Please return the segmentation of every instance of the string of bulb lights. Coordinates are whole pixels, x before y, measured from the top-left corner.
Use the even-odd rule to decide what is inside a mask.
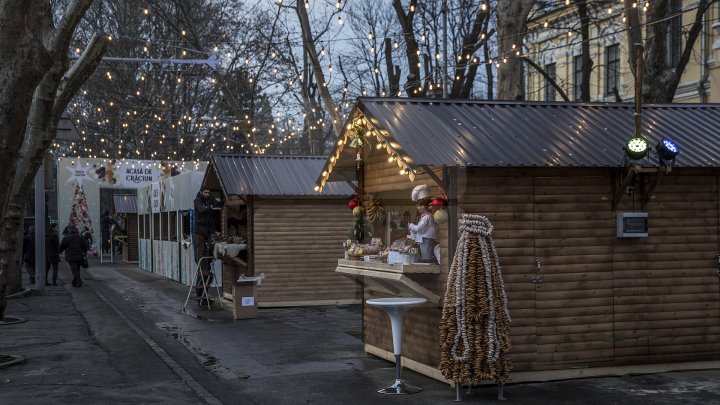
[[[505,58],[496,57],[489,60],[481,61],[478,57],[473,56],[472,62],[477,63],[496,64],[497,67]],[[348,83],[345,83],[339,91],[347,96],[350,91]],[[262,145],[264,148],[268,148],[271,145],[268,143],[261,144],[257,143],[254,144],[256,148],[255,152],[259,152]],[[330,40],[322,42],[325,43],[330,43],[327,41],[337,41],[336,42],[353,40],[353,38],[337,38]],[[529,53],[523,54],[518,48],[514,56],[527,57],[533,54]],[[207,53],[203,53],[191,48],[181,50],[187,52],[192,52],[198,54],[202,54],[207,55]],[[588,40],[596,40],[604,36],[610,35],[614,35],[616,33],[609,33],[594,37]],[[323,119],[319,119],[313,124],[320,126],[327,123]],[[278,136],[276,139],[280,140],[287,141],[291,136],[286,135],[282,137]],[[435,86],[435,89],[443,84],[441,83],[433,83],[431,80],[429,86]],[[396,37],[394,44],[394,49],[399,49],[399,42]],[[295,84],[296,80],[290,78],[287,83],[291,86]],[[249,65],[250,58],[245,56],[244,60],[246,65]],[[323,47],[321,44],[320,58],[324,57]],[[649,6],[649,2],[645,2],[643,8],[645,11]],[[553,28],[548,24],[543,24],[543,29]],[[425,78],[421,81],[425,82],[428,78],[428,76],[432,78],[431,74],[427,74]],[[132,117],[127,120],[135,121],[133,120],[141,120],[141,118],[136,118]],[[424,41],[421,35],[421,42],[429,41],[429,35]],[[332,64],[328,64],[328,69],[332,72]],[[366,93],[366,91],[362,88],[358,94]],[[146,107],[148,110],[157,109],[157,107]],[[232,146],[229,142],[227,147],[231,147],[237,145],[242,145],[239,143]],[[561,48],[565,46],[570,46],[570,43],[562,46],[558,46],[557,48]],[[371,33],[368,37],[370,40],[374,39]],[[255,77],[255,79],[251,78],[248,80],[257,80],[259,73]],[[144,39],[135,38],[137,40],[144,40],[147,44],[148,40]],[[217,45],[212,48],[214,49],[221,50]],[[331,61],[332,59],[328,51],[327,56]],[[465,55],[465,60],[469,60],[469,55]],[[356,78],[352,80],[354,82],[361,79],[360,78]],[[344,103],[343,107],[347,108],[348,103]],[[686,9],[681,12],[686,12],[690,11],[690,9]],[[402,96],[403,92],[401,91],[397,96]],[[327,83],[321,83],[322,86],[327,86]],[[462,55],[458,55],[458,59],[462,59]],[[273,46],[273,44],[269,42],[268,46]],[[97,121],[98,125],[101,125],[101,121]],[[628,29],[624,29],[617,32],[625,31]],[[127,37],[125,38],[132,40],[133,38]],[[328,75],[332,80],[332,74]],[[422,90],[421,87],[415,90]],[[235,140],[230,140],[230,142],[235,142]],[[565,2],[567,6],[570,3]],[[113,104],[113,101],[108,102]],[[178,47],[179,50],[182,47]],[[513,55],[507,55],[511,57]],[[246,152],[250,152],[247,149]],[[149,14],[149,10],[147,14],[145,15]],[[151,43],[155,41],[150,41]],[[543,50],[544,52],[548,50]],[[345,118],[347,116],[345,113]],[[377,69],[377,66],[374,68]],[[136,108],[140,108],[139,106]]]

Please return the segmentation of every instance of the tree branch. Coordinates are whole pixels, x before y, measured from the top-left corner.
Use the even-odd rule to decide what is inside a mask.
[[[75,94],[95,70],[100,63],[107,50],[108,40],[106,36],[102,34],[95,33],[81,55],[71,67],[66,71],[61,80],[57,91],[53,108],[53,122],[57,123],[68,104]]]
[[[565,102],[570,102],[567,96],[562,89],[556,82],[555,80],[546,73],[544,69],[543,69],[534,62],[527,57],[523,57],[522,60],[535,69],[542,75],[544,79],[548,81],[556,90],[558,92]]]

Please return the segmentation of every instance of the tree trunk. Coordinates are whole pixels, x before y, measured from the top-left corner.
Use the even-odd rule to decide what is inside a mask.
[[[399,82],[400,76],[400,67],[393,63],[391,42],[390,38],[384,38],[384,49],[386,65],[386,69],[388,78],[389,88],[389,95],[392,97],[397,97],[400,90]]]
[[[313,72],[317,83],[321,98],[326,108],[325,108],[332,120],[333,131],[338,138],[342,133],[343,123],[342,117],[336,104],[333,100],[329,91],[319,60],[308,16],[307,11],[303,4],[298,4],[295,8],[301,25],[303,40],[303,44],[309,56]]]
[[[22,0],[0,0],[0,43],[6,46],[0,46],[0,174],[0,190],[9,190],[12,184],[19,152],[22,145],[29,110],[34,89],[52,63],[51,57],[40,41],[43,20],[43,16],[36,4]],[[21,227],[0,219],[0,232],[7,229],[16,231],[10,237],[0,239],[0,320],[4,319],[4,312],[7,305],[6,296],[8,292],[9,269],[19,269],[20,264],[15,261],[16,255],[11,248],[15,243],[17,232]],[[9,193],[4,193],[0,198],[0,218],[4,218],[11,211]]]
[[[501,100],[525,100],[525,85],[523,64],[521,58],[515,57],[513,45],[518,49],[522,49],[527,30],[526,21],[535,0],[499,0],[497,5],[499,62],[498,73],[498,87],[497,98]],[[502,60],[507,57],[506,63]]]
[[[626,11],[626,22],[628,46],[628,58],[627,62],[634,77],[636,76],[636,44],[642,44],[643,42],[641,26],[638,8],[632,5],[637,2],[634,0],[624,0],[623,4]]]
[[[0,190],[8,190],[12,184],[13,176],[18,155],[22,142],[34,88],[51,65],[52,59],[38,38],[41,38],[42,14],[37,11],[31,2],[20,0],[0,0],[0,45],[0,81],[0,174]],[[3,194],[0,198],[0,216],[5,213],[9,195]]]
[[[404,87],[408,97],[421,97],[425,96],[425,89],[422,85],[422,78],[420,72],[420,59],[418,54],[419,46],[414,34],[413,20],[417,9],[417,0],[410,0],[410,4],[408,12],[406,14],[400,0],[393,0],[392,4],[396,12],[398,19],[403,30],[403,34],[406,45],[406,52],[408,63],[408,73],[407,80]]]
[[[713,3],[707,0],[700,0],[697,5],[694,22],[688,31],[683,50],[676,66],[670,65],[667,55],[667,38],[666,34],[672,11],[668,0],[660,0],[652,3],[647,15],[647,35],[642,88],[643,92],[643,102],[652,103],[672,102],[683,73],[692,54],[694,46],[702,30],[704,15]],[[630,50],[628,63],[633,74],[635,77],[635,44],[643,44],[641,25],[638,8],[632,8],[634,0],[623,0],[626,11],[626,26],[628,30],[628,45]]]
[[[487,79],[487,93],[486,97],[489,101],[494,99],[494,88],[493,90],[494,80],[493,67],[491,63],[486,63],[485,67]],[[483,47],[484,60],[487,61],[490,59],[489,50],[487,46]]]
[[[98,65],[106,49],[106,37],[94,36],[86,50],[69,71],[67,55],[71,38],[82,17],[93,0],[76,0],[67,6],[57,28],[52,27],[52,17],[49,4],[43,3],[37,6],[33,15],[42,21],[42,38],[49,49],[44,49],[55,61],[31,93],[32,99],[26,118],[26,124],[21,137],[22,147],[16,152],[15,169],[8,177],[12,187],[5,188],[9,193],[5,194],[7,205],[0,222],[0,319],[4,318],[4,311],[6,307],[6,291],[12,292],[21,289],[21,266],[17,266],[17,234],[23,229],[24,207],[36,173],[41,165],[48,146],[54,139],[56,127],[63,111],[76,92]]]
[[[587,102],[591,102],[590,87],[590,79],[593,63],[590,54],[590,32],[589,34],[590,19],[588,13],[588,9],[586,0],[575,0],[577,6],[581,24],[582,70],[581,92],[580,101]]]

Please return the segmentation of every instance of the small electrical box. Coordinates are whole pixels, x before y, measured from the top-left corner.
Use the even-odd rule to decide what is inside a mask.
[[[617,212],[617,237],[621,238],[648,237],[648,214],[644,212]]]

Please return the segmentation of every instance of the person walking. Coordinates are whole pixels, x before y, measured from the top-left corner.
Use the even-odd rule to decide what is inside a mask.
[[[75,287],[82,287],[82,281],[80,271],[81,264],[85,259],[89,246],[86,239],[80,235],[76,226],[72,225],[68,227],[68,234],[64,236],[59,248],[59,253],[65,252],[65,260],[70,266],[73,277],[72,285]]]
[[[101,244],[102,252],[107,252],[110,250],[111,242],[111,230],[113,225],[120,226],[110,214],[108,210],[105,210],[102,216],[100,221],[101,237],[102,239]]]
[[[50,285],[48,279],[51,266],[53,270],[52,279],[52,285],[57,286],[57,280],[59,261],[59,238],[58,234],[59,228],[57,223],[51,225],[46,237],[46,241],[45,245],[46,251],[45,257],[46,257],[45,285]]]
[[[201,257],[212,256],[212,235],[215,230],[215,217],[214,212],[221,210],[220,204],[210,197],[210,190],[206,188],[199,191],[194,201],[195,218],[193,239],[195,258],[197,264]],[[209,261],[204,261],[202,267],[199,269],[196,281],[196,294],[200,304],[213,303],[207,296],[204,286],[208,286],[212,283],[213,277],[213,273]],[[205,282],[203,285],[203,278]]]
[[[23,235],[23,248],[22,259],[29,277],[30,284],[35,284],[35,245],[34,226],[30,226],[27,231]]]

